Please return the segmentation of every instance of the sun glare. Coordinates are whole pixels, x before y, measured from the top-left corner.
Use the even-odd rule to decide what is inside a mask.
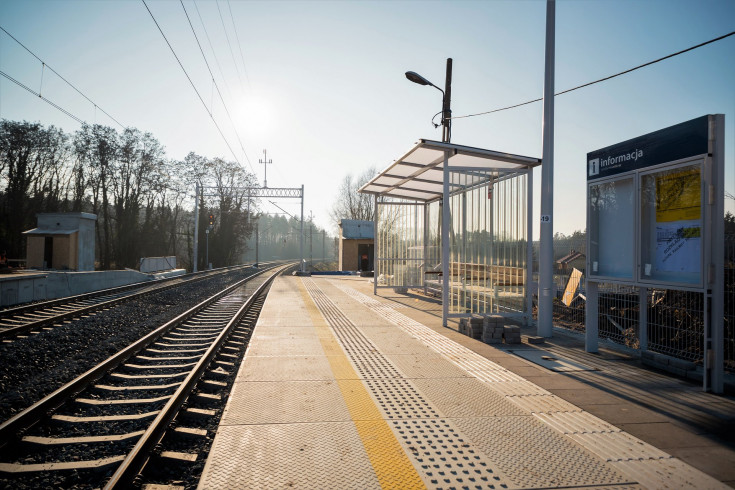
[[[266,97],[255,95],[248,95],[241,98],[236,105],[235,113],[233,119],[239,128],[251,135],[265,136],[269,134],[272,128],[274,120],[274,110],[272,105]]]

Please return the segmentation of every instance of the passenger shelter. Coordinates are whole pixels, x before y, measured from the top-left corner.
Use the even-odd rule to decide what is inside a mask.
[[[498,314],[516,318],[528,325],[532,317],[532,170],[541,163],[541,159],[454,144],[421,139],[415,146],[358,190],[374,196],[375,212],[375,270],[374,293],[381,288],[413,288],[442,297],[444,326],[449,318],[469,317],[475,314]]]

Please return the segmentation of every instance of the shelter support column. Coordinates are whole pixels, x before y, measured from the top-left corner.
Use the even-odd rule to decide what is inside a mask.
[[[533,282],[533,170],[529,169],[527,173],[527,205],[526,216],[527,224],[526,265],[526,285],[525,290],[526,298],[526,311],[524,317],[524,325],[530,325],[533,319],[533,290],[532,286]]]
[[[374,194],[374,222],[373,235],[374,239],[373,260],[373,273],[374,295],[377,295],[377,283],[378,285],[380,251],[381,249],[379,241],[378,224],[378,196]]]
[[[450,217],[450,201],[449,180],[450,176],[449,167],[449,151],[444,151],[443,176],[442,215],[441,243],[442,265],[442,325],[448,327],[449,300],[451,283],[449,262],[450,258],[449,243],[449,231],[451,226]]]

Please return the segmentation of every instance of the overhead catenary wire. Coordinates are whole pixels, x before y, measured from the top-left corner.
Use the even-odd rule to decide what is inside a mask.
[[[60,74],[10,33],[5,28],[0,25],[0,29],[14,41],[40,62],[42,63],[41,86],[43,82],[43,74],[46,68],[51,71],[80,95],[94,106],[96,111],[97,108],[123,129],[127,129],[125,126],[103,109],[80,90]],[[41,90],[37,93],[27,87],[19,82],[11,78],[6,74],[2,75],[38,96],[56,108],[83,124],[83,121],[72,115],[67,111],[62,109],[58,106],[47,99],[41,96]]]
[[[213,85],[217,92],[232,126],[234,130],[243,153],[253,173],[255,173],[254,169],[250,161],[239,134],[225,102],[220,91],[213,74],[197,35],[187,11],[183,2],[183,0],[180,1],[191,29],[204,60],[212,80]]]
[[[731,36],[735,35],[735,30],[729,33],[699,44],[654,60],[648,62],[609,76],[586,83],[554,94],[556,96],[562,95],[579,89],[612,79],[637,70],[660,62],[665,60],[713,43],[724,39]],[[539,98],[509,106],[483,112],[451,117],[451,119],[459,119],[473,117],[490,114],[507,110],[538,102],[543,100],[543,98]]]
[[[15,79],[3,71],[0,71],[0,75],[6,78],[17,85],[31,93],[50,105],[63,113],[81,124],[86,124],[86,122],[65,109],[61,107],[47,98],[36,92],[32,89]]]
[[[168,40],[147,4],[145,0],[141,0],[164,39],[185,75],[214,124],[221,136],[227,146],[238,164],[242,165],[223,133],[221,129],[214,118],[212,113],[206,104],[191,78],[181,62],[178,56]]]

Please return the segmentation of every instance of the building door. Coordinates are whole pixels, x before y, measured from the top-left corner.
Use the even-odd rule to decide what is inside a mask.
[[[357,268],[361,271],[368,271],[373,270],[374,245],[368,244],[359,244],[358,247],[358,261],[359,267]]]
[[[49,269],[53,267],[52,261],[53,253],[53,237],[46,236],[44,243],[44,268]]]

